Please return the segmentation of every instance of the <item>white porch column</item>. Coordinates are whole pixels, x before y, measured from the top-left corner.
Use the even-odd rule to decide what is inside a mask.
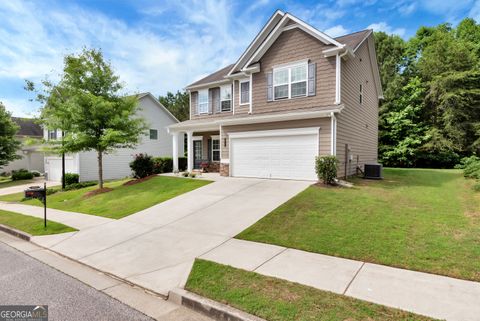
[[[187,131],[187,170],[188,172],[192,172],[193,170],[194,161],[193,152],[193,131]]]
[[[178,167],[178,139],[179,133],[177,132],[173,132],[172,135],[173,153],[173,173],[178,172],[179,168]]]

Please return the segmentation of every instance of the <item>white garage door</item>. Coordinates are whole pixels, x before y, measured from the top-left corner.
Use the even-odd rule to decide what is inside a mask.
[[[47,157],[45,163],[45,170],[50,181],[61,181],[62,173],[62,161],[60,157]],[[65,157],[65,173],[77,173],[76,167],[75,165],[75,161],[73,157]]]
[[[286,179],[316,180],[315,167],[315,158],[318,154],[318,132],[319,128],[308,128],[304,129],[276,130],[235,133],[230,134],[231,140],[231,150],[230,163],[232,176],[243,177],[273,178]]]

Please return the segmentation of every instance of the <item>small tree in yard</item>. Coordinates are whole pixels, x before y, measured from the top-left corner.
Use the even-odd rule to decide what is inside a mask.
[[[333,184],[337,175],[337,168],[338,160],[336,156],[323,156],[321,157],[316,157],[316,164],[315,168],[316,172],[318,178],[322,180],[324,184]]]
[[[16,154],[16,153],[20,145],[20,141],[16,140],[15,136],[18,130],[18,127],[12,119],[10,113],[6,111],[4,106],[0,101],[0,168],[6,165],[10,162],[21,157]]]
[[[101,52],[97,50],[85,50],[79,55],[67,55],[64,60],[64,69],[60,81],[56,86],[52,86],[46,101],[50,101],[41,112],[45,122],[51,126],[60,125],[65,132],[61,149],[66,152],[97,151],[99,189],[103,189],[103,156],[108,153],[118,148],[132,148],[139,142],[141,134],[146,130],[144,119],[137,117],[138,103],[136,96],[123,96],[119,93],[123,87],[109,63],[105,61]]]

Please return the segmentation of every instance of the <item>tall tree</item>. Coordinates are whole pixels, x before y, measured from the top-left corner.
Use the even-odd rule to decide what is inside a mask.
[[[171,92],[167,92],[166,96],[160,96],[159,99],[160,103],[166,107],[179,121],[184,121],[189,119],[189,94],[186,92],[182,92],[178,91],[174,94]]]
[[[6,165],[10,162],[21,157],[17,155],[17,151],[20,146],[20,142],[16,138],[15,136],[19,128],[13,120],[12,121],[11,115],[0,101],[0,168]]]
[[[123,87],[109,62],[105,61],[100,50],[84,50],[78,55],[67,55],[64,60],[64,68],[59,83],[51,86],[45,99],[47,102],[41,111],[43,121],[51,127],[63,126],[64,133],[63,144],[58,147],[63,152],[96,151],[97,155],[99,188],[103,189],[103,156],[119,148],[129,148],[135,146],[146,129],[145,121],[137,115],[138,103],[136,96],[125,96],[120,93]]]

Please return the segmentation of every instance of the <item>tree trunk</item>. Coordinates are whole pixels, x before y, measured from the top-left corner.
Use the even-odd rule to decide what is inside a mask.
[[[102,151],[98,151],[98,174],[99,188],[102,189],[103,189],[103,163],[102,159],[103,155],[102,156]]]

